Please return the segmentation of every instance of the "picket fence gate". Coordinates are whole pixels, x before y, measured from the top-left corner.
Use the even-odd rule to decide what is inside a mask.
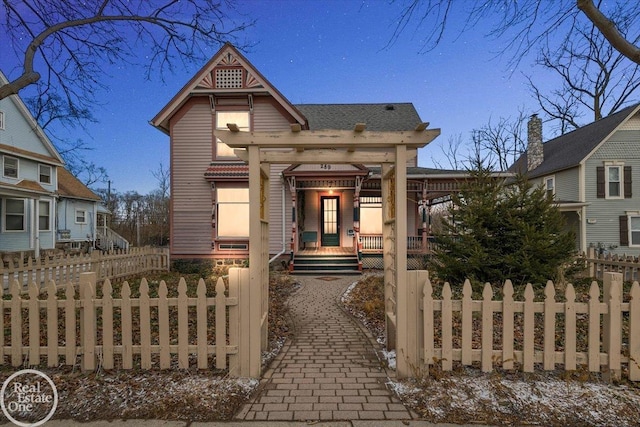
[[[5,300],[0,287],[0,331],[6,331],[0,347],[0,361],[3,365],[9,359],[12,366],[39,366],[45,357],[47,366],[79,364],[82,370],[91,371],[98,369],[133,369],[134,365],[144,369],[188,368],[194,365],[199,369],[212,368],[208,358],[215,358],[215,369],[228,369],[231,376],[258,377],[254,365],[260,366],[260,343],[251,342],[248,331],[261,325],[251,325],[250,309],[261,301],[258,289],[252,290],[249,283],[249,270],[233,268],[229,270],[229,288],[227,297],[223,278],[217,280],[214,297],[208,297],[204,280],[200,279],[195,297],[187,295],[187,285],[184,278],[180,279],[177,289],[177,297],[169,298],[166,282],[160,281],[157,298],[150,298],[148,280],[142,279],[139,289],[140,296],[132,299],[129,283],[123,282],[120,296],[112,295],[111,281],[107,278],[102,285],[102,297],[96,297],[96,272],[81,273],[78,290],[70,281],[63,286],[65,298],[58,298],[56,294],[60,289],[52,279],[44,289],[33,281],[28,284],[28,299],[24,297],[21,284],[15,280],[10,288],[11,299]],[[41,291],[46,292],[46,298],[40,299]],[[207,336],[215,329],[213,340]],[[116,355],[121,360],[115,364]]]
[[[442,290],[442,299],[433,299],[433,287],[427,271],[410,271],[408,275],[408,316],[417,320],[411,323],[406,348],[398,349],[398,357],[406,357],[408,366],[422,370],[430,365],[439,364],[444,371],[453,370],[453,362],[459,362],[463,365],[478,363],[483,372],[490,372],[498,366],[508,370],[518,368],[525,372],[532,372],[536,369],[551,370],[561,369],[572,371],[583,365],[590,372],[602,372],[610,378],[619,378],[625,366],[629,380],[640,381],[640,285],[636,282],[632,284],[629,302],[622,302],[622,275],[618,273],[604,273],[604,299],[600,301],[601,292],[596,281],[591,283],[588,302],[577,302],[574,286],[566,284],[565,302],[556,302],[553,282],[546,283],[544,301],[535,301],[533,288],[530,283],[525,288],[524,301],[513,301],[513,285],[508,279],[504,284],[502,301],[494,301],[490,284],[484,285],[483,300],[471,300],[472,289],[468,280],[464,282],[461,300],[453,300],[450,284],[444,283]],[[587,322],[588,334],[586,348],[578,348],[576,322]],[[536,321],[543,329],[542,345],[535,345]],[[474,348],[472,336],[481,333],[480,345]],[[494,331],[496,313],[503,317],[498,324],[500,331]],[[398,372],[399,377],[413,376],[416,372]],[[557,340],[556,333],[561,333],[563,339]],[[623,335],[623,322],[628,332]]]

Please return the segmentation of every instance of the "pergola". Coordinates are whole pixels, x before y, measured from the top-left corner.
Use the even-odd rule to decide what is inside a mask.
[[[399,355],[408,352],[407,334],[408,316],[404,310],[396,310],[397,306],[403,307],[407,305],[407,246],[403,236],[407,236],[407,177],[406,166],[411,150],[424,147],[440,134],[440,129],[427,129],[429,123],[421,123],[412,131],[384,132],[367,132],[365,124],[356,124],[354,131],[336,130],[310,131],[301,129],[299,124],[291,124],[291,131],[267,132],[239,132],[238,127],[233,124],[228,125],[229,130],[216,131],[216,136],[235,150],[236,155],[249,164],[250,235],[249,242],[249,273],[252,286],[261,286],[262,292],[261,307],[252,307],[250,316],[256,316],[251,323],[260,322],[262,330],[249,332],[252,345],[260,345],[264,348],[267,344],[269,232],[269,202],[267,196],[271,164],[380,164],[383,220],[383,252],[386,314],[389,341],[395,335],[395,346]],[[405,358],[398,357],[397,364],[398,372],[408,372]],[[260,360],[250,361],[253,372],[260,370]]]

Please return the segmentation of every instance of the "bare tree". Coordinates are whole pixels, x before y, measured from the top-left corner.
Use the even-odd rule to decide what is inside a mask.
[[[119,62],[132,63],[137,61],[140,47],[148,49],[141,59],[149,76],[172,68],[177,61],[202,60],[204,50],[232,39],[252,23],[238,22],[231,17],[235,10],[232,0],[170,0],[158,1],[136,0],[107,0],[80,2],[68,0],[35,0],[29,1],[1,0],[4,18],[0,30],[6,34],[14,55],[22,65],[21,74],[0,88],[0,99],[14,94],[44,78],[46,85],[60,88],[60,95],[72,109],[82,110],[90,107],[95,87],[102,87],[101,78],[104,64]],[[3,55],[9,55],[9,48],[5,46]]]
[[[473,160],[472,165],[481,165],[485,168],[495,170],[504,171],[519,158],[526,148],[525,137],[526,113],[521,109],[516,117],[508,118],[501,117],[495,124],[490,118],[487,124],[478,129],[472,130]]]
[[[530,90],[547,116],[559,123],[559,130],[561,134],[582,126],[581,119],[586,115],[591,116],[588,121],[598,120],[619,110],[628,104],[640,85],[640,65],[630,61],[605,41],[604,36],[590,25],[574,28],[576,37],[554,51],[547,47],[542,48],[536,63],[549,70],[560,79],[561,86],[548,93],[541,90],[532,77],[528,77]],[[621,34],[628,32],[625,18],[619,18]],[[618,16],[623,13],[619,11],[613,15]]]
[[[477,0],[471,1],[437,0],[409,0],[398,19],[396,27],[389,43],[395,42],[408,26],[415,24],[424,30],[422,51],[428,51],[437,45],[442,39],[450,19],[457,9],[462,7],[462,13],[466,13],[465,30],[473,29],[480,21],[498,19],[488,35],[498,37],[507,35],[506,40],[514,55],[512,60],[516,61],[541,43],[555,38],[560,45],[573,37],[573,28],[580,23],[591,22],[613,48],[635,63],[640,64],[640,49],[636,37],[627,38],[619,29],[620,19],[614,19],[610,12],[620,6],[625,12],[625,19],[629,19],[629,28],[633,28],[632,34],[637,34],[640,21],[640,2],[629,1],[557,0],[546,2],[535,0],[514,1],[510,0]]]

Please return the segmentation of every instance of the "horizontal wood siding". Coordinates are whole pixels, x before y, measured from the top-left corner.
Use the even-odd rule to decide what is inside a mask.
[[[172,205],[171,255],[208,255],[212,253],[211,246],[212,237],[211,218],[212,207],[211,202],[211,186],[204,178],[204,174],[211,160],[212,142],[213,138],[212,129],[212,117],[208,100],[203,98],[190,101],[183,108],[172,127],[171,157],[172,187],[171,195]]]
[[[568,170],[557,172],[555,174],[555,184],[556,188],[555,199],[562,201],[579,201],[579,168],[573,168]]]
[[[272,98],[256,97],[254,99],[253,122],[253,130],[259,132],[290,130],[290,124],[294,119],[287,117],[289,115],[282,109],[278,108]]]
[[[626,215],[626,211],[637,211],[640,207],[637,200],[640,195],[640,126],[635,130],[629,129],[634,123],[627,123],[626,129],[615,132],[607,143],[603,144],[585,163],[585,201],[590,204],[585,208],[587,212],[586,219],[592,223],[586,225],[587,233],[587,246],[601,243],[606,251],[616,254],[631,253],[637,253],[639,249],[620,246],[619,225],[619,216]],[[615,161],[624,162],[624,166],[632,166],[632,191],[633,197],[628,199],[605,199],[596,197],[596,168],[604,166],[604,161]],[[637,120],[635,123],[640,124]]]

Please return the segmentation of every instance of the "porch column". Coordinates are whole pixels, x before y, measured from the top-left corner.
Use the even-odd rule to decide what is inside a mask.
[[[363,178],[357,175],[355,178],[354,205],[353,216],[353,222],[355,242],[355,249],[358,259],[358,268],[361,272],[363,268],[362,253],[362,244],[360,238],[360,208],[359,197],[362,186]]]
[[[291,234],[290,251],[289,270],[292,271],[293,269],[293,261],[295,252],[298,250],[298,240],[297,236],[298,234],[297,213],[297,191],[296,186],[295,177],[292,177],[287,180],[289,185],[291,195],[292,205],[292,225]]]

